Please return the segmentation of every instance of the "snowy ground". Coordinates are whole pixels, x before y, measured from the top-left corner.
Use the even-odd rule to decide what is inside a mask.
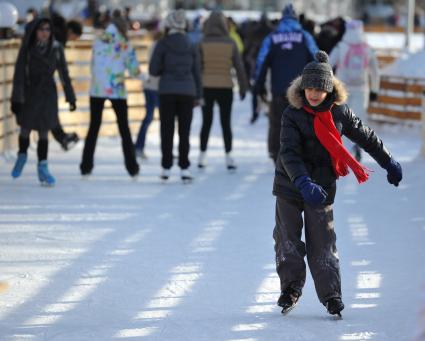
[[[425,282],[424,264],[425,252],[424,158],[420,157],[420,131],[418,126],[374,126],[404,168],[404,180],[398,189],[386,183],[385,173],[368,158],[364,163],[375,170],[369,182],[359,186],[352,175],[340,182],[335,207],[335,220],[342,271],[343,295],[346,306],[342,320],[333,320],[318,301],[310,276],[298,306],[284,318],[275,303],[279,293],[278,279],[275,273],[272,234],[274,223],[274,199],[271,192],[274,169],[266,156],[266,118],[262,116],[256,125],[250,127],[248,103],[236,103],[234,114],[235,157],[240,167],[236,174],[228,174],[224,167],[221,135],[216,115],[207,168],[203,173],[192,167],[197,180],[191,185],[181,185],[176,169],[169,184],[162,184],[158,177],[160,171],[157,127],[153,127],[147,151],[151,158],[143,166],[138,182],[131,181],[124,170],[118,139],[102,139],[98,146],[95,172],[89,180],[82,180],[78,172],[81,144],[68,153],[61,152],[55,143],[51,142],[50,164],[59,184],[54,188],[41,188],[37,183],[35,169],[35,150],[31,151],[29,163],[22,178],[14,181],[8,176],[13,163],[2,160],[0,166],[0,281],[7,281],[11,288],[0,297],[0,340],[197,340],[411,340],[418,329],[418,315]],[[197,159],[200,113],[196,112],[193,125],[192,162]]]

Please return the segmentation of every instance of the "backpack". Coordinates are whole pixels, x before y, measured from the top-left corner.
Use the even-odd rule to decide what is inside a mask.
[[[346,84],[352,86],[356,86],[363,85],[369,62],[368,61],[368,45],[364,43],[360,43],[356,44],[349,44],[348,50],[343,59],[344,76],[344,80]]]

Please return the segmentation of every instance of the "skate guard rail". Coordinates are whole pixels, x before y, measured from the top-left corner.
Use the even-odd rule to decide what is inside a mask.
[[[92,40],[81,40],[74,42],[70,42],[65,51],[70,75],[77,99],[77,110],[69,113],[69,105],[65,101],[63,90],[57,75],[56,76],[59,100],[59,119],[65,131],[76,131],[81,137],[85,137],[88,128],[90,116],[89,111],[90,68]],[[14,39],[0,41],[0,153],[16,148],[18,128],[16,124],[14,115],[10,112],[10,99],[15,62],[19,50],[20,40]],[[136,133],[145,114],[145,108],[144,97],[142,93],[142,85],[140,80],[127,78],[126,85],[128,92],[129,122],[132,133]],[[146,72],[148,67],[147,62],[148,49],[151,43],[150,36],[144,35],[133,35],[130,39],[136,51],[137,56],[140,63],[141,71]],[[105,105],[100,135],[105,136],[116,136],[118,132],[115,115],[108,101]]]
[[[425,79],[421,78],[410,78],[395,76],[386,76],[381,76],[380,89],[378,96],[378,100],[369,104],[368,113],[371,119],[384,120],[421,120],[422,114],[422,93],[425,88]]]

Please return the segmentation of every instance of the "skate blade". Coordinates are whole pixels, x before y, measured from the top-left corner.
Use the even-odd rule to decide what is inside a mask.
[[[237,169],[237,167],[229,166],[228,165],[227,169],[230,174],[232,174],[236,173]]]
[[[296,307],[297,303],[296,303],[290,307],[285,309],[286,308],[282,309],[281,313],[284,317],[285,316]]]
[[[69,142],[66,149],[64,147],[64,151],[70,151],[72,149],[78,144],[79,140],[77,140],[75,141]]]
[[[334,319],[337,320],[342,320],[343,318],[341,314],[342,313],[338,313],[334,315]]]
[[[43,187],[50,188],[55,186],[55,183],[49,183],[45,181],[41,181],[40,183],[41,187]]]
[[[185,184],[191,184],[193,182],[193,178],[189,177],[182,177],[181,179],[184,185]]]

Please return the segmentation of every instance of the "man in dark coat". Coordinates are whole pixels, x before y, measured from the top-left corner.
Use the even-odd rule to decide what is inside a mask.
[[[51,32],[52,28],[50,19],[46,18],[36,19],[29,29],[23,40],[15,66],[13,82],[11,110],[15,113],[20,128],[18,158],[11,175],[15,178],[20,176],[27,159],[27,150],[29,146],[29,136],[32,129],[38,131],[39,137],[37,152],[39,161],[38,166],[38,173],[40,181],[44,184],[52,185],[56,182],[47,169],[48,131],[58,125],[58,99],[56,85],[53,72],[58,71],[61,79],[67,101],[70,105],[70,109],[74,109],[76,100],[69,76],[63,48],[61,44],[54,40]]]
[[[314,54],[318,49],[313,38],[308,32],[304,31],[298,21],[292,5],[287,5],[283,11],[283,16],[275,31],[269,34],[264,40],[257,58],[256,73],[256,79],[254,89],[254,93],[264,97],[266,76],[269,68],[271,75],[271,84],[272,100],[269,118],[268,146],[269,156],[275,161],[277,158],[279,150],[279,143],[280,123],[283,111],[288,104],[285,94],[292,80],[302,72],[303,68],[306,64],[314,59]]]

